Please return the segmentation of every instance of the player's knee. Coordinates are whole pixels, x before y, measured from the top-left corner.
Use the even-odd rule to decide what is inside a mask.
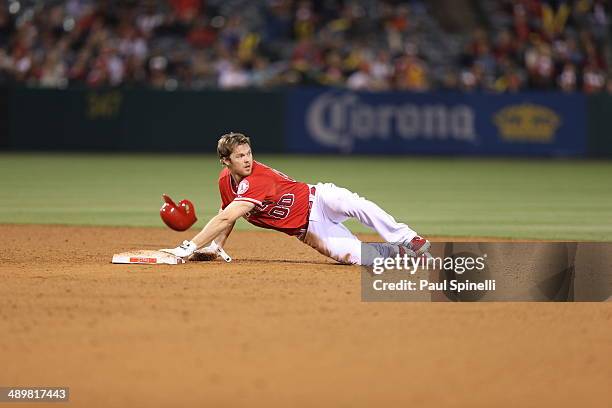
[[[334,211],[345,214],[349,214],[357,208],[363,203],[364,199],[358,196],[357,194],[348,192],[348,194],[339,195],[332,200],[331,201],[330,206]]]

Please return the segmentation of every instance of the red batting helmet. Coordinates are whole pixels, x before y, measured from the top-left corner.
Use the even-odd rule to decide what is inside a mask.
[[[184,231],[191,227],[197,220],[195,213],[195,208],[189,200],[183,200],[176,204],[173,201],[168,195],[164,194],[161,196],[165,202],[160,210],[160,215],[165,224],[172,229],[178,231]]]

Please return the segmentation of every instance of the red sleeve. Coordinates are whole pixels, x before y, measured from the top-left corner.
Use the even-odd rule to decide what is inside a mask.
[[[221,198],[221,209],[225,209],[232,201],[234,196],[232,192],[228,173],[226,168],[220,174],[218,182],[219,184],[219,190]]]
[[[242,180],[238,186],[237,192],[236,201],[247,201],[255,204],[259,206],[262,206],[265,199],[268,195],[268,185],[264,177],[257,177],[256,175],[252,175]]]

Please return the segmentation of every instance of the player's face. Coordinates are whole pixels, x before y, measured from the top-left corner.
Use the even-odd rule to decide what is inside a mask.
[[[235,147],[233,151],[228,160],[226,160],[226,164],[231,173],[239,176],[242,178],[249,176],[251,174],[253,161],[251,147],[247,144],[242,144]]]

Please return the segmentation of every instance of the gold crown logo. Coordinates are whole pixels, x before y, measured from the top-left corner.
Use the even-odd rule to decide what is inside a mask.
[[[552,142],[555,134],[561,123],[561,117],[549,108],[543,106],[531,104],[522,104],[505,108],[494,115],[494,123],[498,128],[498,132],[504,140],[522,142],[547,143]]]

